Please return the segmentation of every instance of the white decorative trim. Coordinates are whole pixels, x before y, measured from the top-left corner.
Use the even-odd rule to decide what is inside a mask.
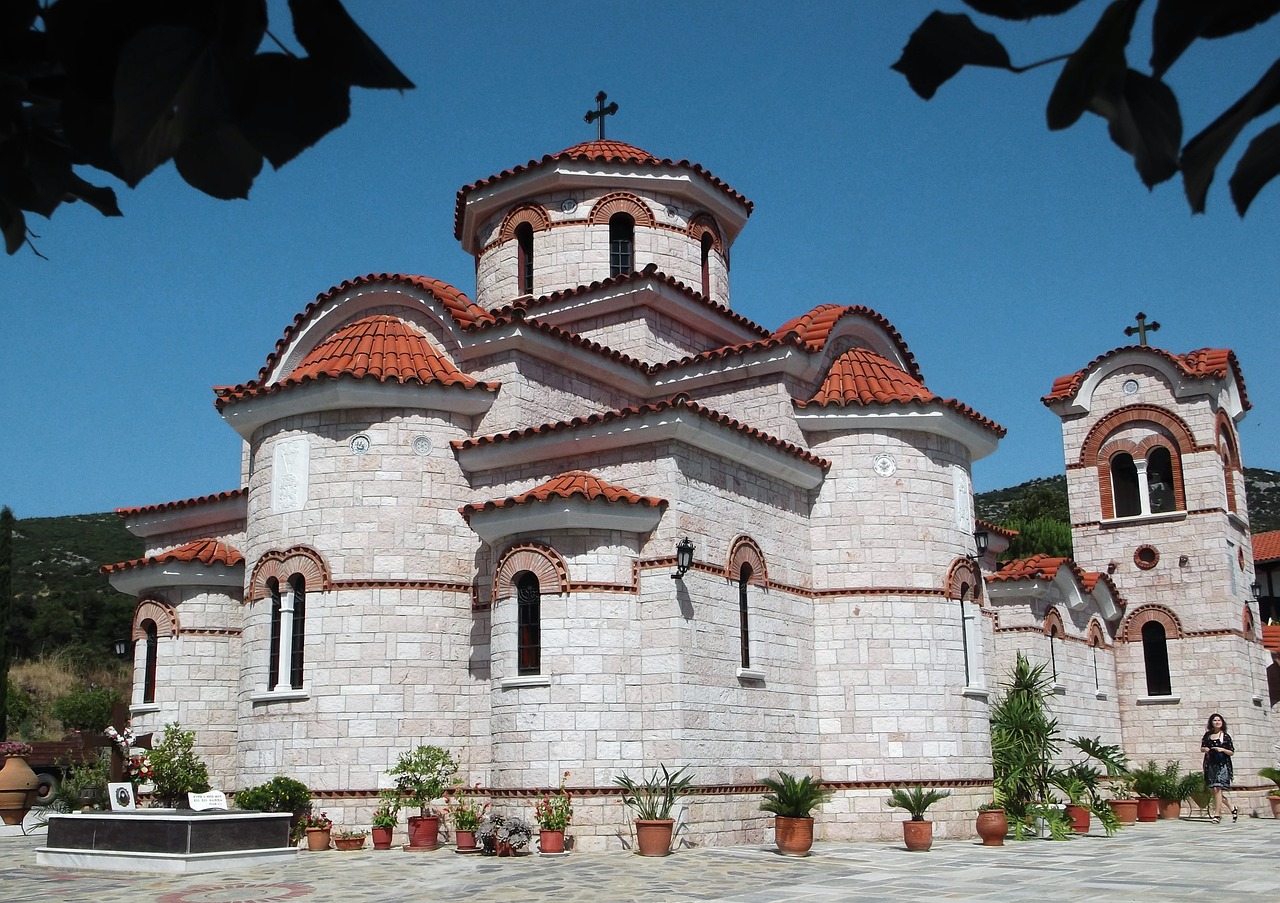
[[[1136,701],[1136,705],[1176,705],[1180,703],[1181,699],[1180,695],[1170,695],[1166,696],[1139,696]]]
[[[142,704],[135,704],[130,706],[130,712],[131,716],[150,714],[161,711],[161,706],[154,703],[144,703]]]
[[[966,686],[961,690],[961,695],[965,697],[975,699],[984,702],[989,700],[990,693],[989,688],[973,686]]]
[[[765,671],[755,668],[746,668],[738,667],[736,673],[739,680],[765,682]]]
[[[244,583],[244,562],[231,566],[218,564],[208,565],[192,561],[188,562],[160,562],[134,567],[109,575],[109,581],[113,588],[128,595],[138,596],[147,591],[167,587],[193,587],[198,586],[221,587],[235,587],[237,599]]]
[[[866,431],[913,430],[952,439],[962,444],[969,450],[972,462],[991,454],[996,448],[999,440],[992,432],[979,426],[967,417],[948,408],[939,407],[900,411],[864,411],[832,406],[795,407],[795,419],[803,431]]]
[[[1184,510],[1154,514],[1138,515],[1101,520],[1099,525],[1105,528],[1112,527],[1121,527],[1132,526],[1169,521],[1177,521],[1186,519],[1188,513]]]
[[[549,675],[522,675],[499,680],[499,689],[503,690],[529,688],[551,687],[551,680]]]
[[[132,534],[144,538],[164,534],[201,530],[211,526],[225,524],[238,524],[241,531],[247,514],[248,493],[241,493],[233,498],[199,503],[180,508],[137,514],[129,514],[124,517],[126,529]]]
[[[485,543],[495,544],[505,538],[519,533],[532,532],[544,533],[557,530],[580,529],[592,529],[640,534],[653,530],[662,518],[663,508],[625,503],[613,503],[571,498],[529,502],[511,507],[478,511],[471,514],[470,523],[472,529]]]
[[[299,689],[269,690],[262,690],[250,694],[250,701],[255,705],[260,705],[285,702],[303,701],[309,699],[310,693],[309,685]]]

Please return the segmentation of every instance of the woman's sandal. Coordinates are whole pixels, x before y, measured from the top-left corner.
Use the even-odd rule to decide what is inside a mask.
[[[1221,820],[1219,816],[1215,815],[1209,817],[1210,823],[1216,824],[1220,823]]]
[[[1234,822],[1238,821],[1238,814],[1239,816],[1238,808],[1233,808],[1232,813],[1232,821]]]

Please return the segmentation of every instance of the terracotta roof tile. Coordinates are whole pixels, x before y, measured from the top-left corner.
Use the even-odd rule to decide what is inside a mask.
[[[829,469],[831,462],[793,444],[772,436],[756,428],[748,426],[732,418],[690,400],[683,394],[669,400],[610,411],[488,436],[452,441],[451,446],[458,451],[574,429],[583,426],[609,423],[674,409],[682,408],[708,420],[738,431],[823,470]]]
[[[547,154],[540,159],[516,166],[463,187],[458,191],[455,209],[455,238],[461,240],[462,225],[467,196],[477,189],[489,186],[505,179],[563,161],[573,161],[626,164],[645,167],[679,167],[689,169],[743,207],[749,214],[753,209],[753,203],[698,164],[686,160],[674,161],[668,158],[659,158],[639,148],[613,140],[597,140],[580,143],[554,154]]]
[[[986,577],[989,583],[1010,582],[1022,580],[1052,580],[1063,566],[1068,568],[1085,592],[1093,593],[1099,582],[1105,584],[1118,607],[1122,609],[1128,605],[1109,575],[1101,572],[1084,572],[1073,559],[1037,554],[1024,559],[1015,559],[1002,564],[1000,570]]]
[[[1091,370],[1104,361],[1121,353],[1134,351],[1153,354],[1172,362],[1189,378],[1200,379],[1221,379],[1234,372],[1242,405],[1245,410],[1251,409],[1243,377],[1234,352],[1229,349],[1204,348],[1179,355],[1152,346],[1123,346],[1100,355],[1079,371],[1055,379],[1049,393],[1040,399],[1046,406],[1061,400],[1073,398]]]
[[[604,481],[589,472],[574,470],[559,475],[529,491],[503,499],[465,505],[458,509],[469,522],[471,515],[478,512],[513,507],[532,502],[543,502],[556,498],[565,499],[578,496],[588,501],[618,502],[649,507],[666,507],[668,502],[664,499],[639,495],[621,486]]]
[[[175,510],[236,499],[246,496],[248,491],[245,487],[236,490],[226,491],[190,499],[137,507],[124,507],[115,509],[115,513],[124,518]]]
[[[215,403],[220,411],[226,404],[263,394],[269,394],[314,381],[344,377],[406,384],[459,386],[497,391],[497,384],[483,383],[463,373],[436,348],[429,339],[396,317],[385,315],[372,315],[349,323],[320,343],[284,378],[273,384],[264,385],[258,381],[220,391]]]
[[[976,528],[1000,535],[1005,537],[1011,539],[1019,535],[1019,531],[1008,529],[981,519],[975,518],[975,524]]]
[[[158,564],[195,562],[206,565],[223,565],[229,567],[243,564],[244,559],[240,552],[226,543],[210,538],[198,539],[157,555],[104,566],[99,569],[101,573],[111,574]]]
[[[1252,535],[1253,557],[1255,562],[1268,562],[1280,560],[1280,529]]]

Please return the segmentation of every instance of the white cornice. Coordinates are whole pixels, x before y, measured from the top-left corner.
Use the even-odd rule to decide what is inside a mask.
[[[894,431],[913,430],[949,438],[962,444],[969,450],[971,462],[978,460],[995,451],[999,441],[993,433],[979,426],[958,412],[942,407],[890,411],[854,409],[846,407],[812,405],[808,407],[794,407],[797,424],[806,432],[829,431]]]
[[[1041,599],[1048,595],[1051,589],[1051,583],[1047,581],[1027,579],[1028,580],[1010,580],[988,581],[986,587],[988,597],[993,601],[1031,599]]]
[[[221,588],[232,587],[243,590],[244,580],[244,563],[229,567],[225,565],[207,565],[197,562],[162,562],[154,564],[135,567],[109,575],[110,584],[117,590],[128,595],[139,596],[145,591],[173,587],[190,587],[205,586]]]
[[[229,528],[224,532],[238,532],[243,530],[247,513],[248,493],[241,493],[234,498],[188,505],[184,507],[137,514],[125,515],[125,528],[134,535],[145,538],[159,535],[200,530],[213,525],[225,525]]]
[[[471,529],[486,543],[493,544],[519,533],[547,533],[560,530],[585,529],[616,531],[637,534],[647,533],[656,527],[662,516],[663,508],[628,503],[555,498],[544,501],[533,501],[511,507],[477,511],[470,516]]]
[[[647,376],[634,365],[615,359],[608,354],[585,349],[567,339],[555,336],[526,322],[515,322],[465,335],[460,351],[460,363],[471,364],[479,358],[515,350],[552,364],[569,373],[585,375],[600,381],[612,389],[631,393],[640,398],[650,397],[651,383]]]

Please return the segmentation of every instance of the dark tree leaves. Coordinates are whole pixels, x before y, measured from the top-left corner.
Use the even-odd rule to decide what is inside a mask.
[[[1122,94],[1108,116],[1110,136],[1117,145],[1131,154],[1140,177],[1148,188],[1171,178],[1178,172],[1182,125],[1176,98],[1171,89],[1161,81],[1134,70],[1128,70]]]
[[[1185,191],[1193,212],[1204,212],[1207,192],[1219,162],[1242,131],[1253,119],[1275,107],[1280,101],[1280,61],[1276,61],[1256,85],[1211,124],[1188,142],[1182,153],[1181,165]],[[1254,172],[1263,171],[1254,163]]]
[[[1010,69],[1011,65],[1007,51],[995,36],[978,28],[966,14],[947,14],[935,11],[912,34],[899,59],[890,68],[905,75],[911,88],[924,99],[931,99],[939,87],[955,75],[966,65],[973,65]]]
[[[1067,61],[1050,97],[1046,111],[1047,124],[1052,131],[1071,127],[1086,110],[1092,110],[1109,119],[1123,92],[1127,68],[1125,51],[1140,0],[1115,0],[1105,11],[1092,32]]]
[[[1154,76],[1161,77],[1196,39],[1222,37],[1248,30],[1280,12],[1280,0],[1216,0],[1212,3],[1206,3],[1201,0],[1160,0],[1153,19],[1152,34],[1153,51],[1150,63]]]
[[[324,66],[333,78],[349,85],[368,88],[405,90],[415,87],[356,24],[337,0],[288,0],[293,17],[295,37],[308,53]]]
[[[1262,132],[1251,141],[1229,182],[1232,198],[1239,214],[1243,217],[1253,200],[1266,183],[1280,175],[1280,125],[1274,125]]]
[[[329,78],[322,66],[310,58],[299,59],[278,54],[260,54],[253,62],[254,97],[248,99],[243,121],[246,132],[253,143],[276,169],[281,167],[330,131],[342,125],[349,117],[349,96],[346,86]]]
[[[1083,0],[965,0],[966,5],[981,13],[1006,19],[1025,21],[1036,17],[1058,15],[1071,9],[1080,4]]]

